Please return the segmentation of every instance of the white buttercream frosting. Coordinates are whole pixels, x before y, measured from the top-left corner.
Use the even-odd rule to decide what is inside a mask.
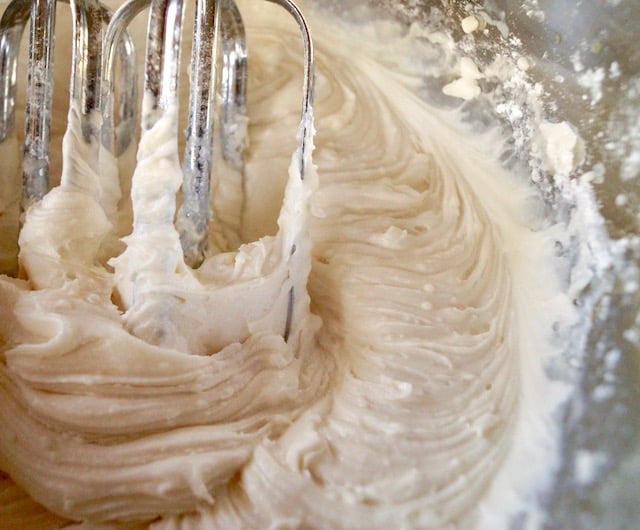
[[[131,188],[133,223],[126,228],[115,162],[105,155],[96,166],[96,148],[78,137],[75,108],[70,111],[61,184],[28,211],[20,236],[21,278],[0,277],[0,467],[11,479],[0,477],[0,499],[7,498],[8,520],[18,524],[32,518],[54,527],[64,521],[164,528],[503,528],[519,512],[536,521],[536,493],[544,486],[556,464],[557,428],[552,416],[564,390],[545,375],[545,364],[558,350],[551,330],[574,317],[553,248],[561,230],[536,219],[540,206],[525,179],[508,173],[498,162],[504,139],[496,132],[471,133],[456,110],[439,110],[417,95],[422,79],[410,51],[422,40],[383,23],[367,30],[335,24],[309,12],[317,53],[314,155],[302,180],[294,136],[298,125],[302,62],[294,26],[269,6],[243,6],[251,40],[250,135],[239,249],[209,256],[195,272],[184,264],[174,217],[181,179],[176,142],[176,109],[171,109],[141,140]],[[302,124],[312,134],[311,115]],[[35,499],[27,501],[15,484]]]

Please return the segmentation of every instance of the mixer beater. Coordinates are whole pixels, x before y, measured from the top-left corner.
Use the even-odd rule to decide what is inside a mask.
[[[132,20],[145,8],[149,8],[143,108],[141,121],[143,135],[172,107],[177,105],[179,55],[184,2],[180,0],[128,0],[113,15],[97,0],[70,0],[74,29],[72,74],[70,93],[71,105],[79,109],[83,139],[91,146],[95,170],[105,172],[100,153],[103,148],[112,156],[118,157],[133,140],[137,110],[135,50],[127,29]],[[242,177],[247,123],[247,51],[243,21],[234,0],[196,0],[193,44],[190,68],[190,91],[186,147],[183,162],[182,206],[176,218],[186,262],[195,268],[201,264],[207,251],[211,200],[210,196],[215,127],[219,127],[220,150],[224,161]],[[53,59],[56,7],[56,0],[13,0],[6,9],[0,22],[0,143],[15,137],[15,117],[18,53],[25,25],[30,21],[29,47],[22,171],[22,211],[41,199],[49,188],[49,141],[53,86]],[[284,7],[293,17],[302,32],[304,52],[303,116],[309,112],[313,93],[313,48],[307,25],[299,9],[291,0],[266,0]],[[304,175],[306,134],[301,134],[300,165],[302,179]],[[229,224],[239,224],[239,213]],[[119,109],[114,117],[116,94]],[[18,176],[4,174],[7,181]],[[17,227],[11,239],[17,238]]]
[[[13,256],[0,263],[0,273],[16,273],[16,261],[20,187],[14,184],[22,181],[22,211],[41,199],[49,189],[49,157],[53,86],[53,58],[56,3],[47,1],[14,0],[7,6],[0,21],[0,145],[7,162],[3,175],[3,188],[15,193],[5,192],[4,200],[0,201],[0,240]],[[92,141],[99,137],[100,126],[93,117],[100,111],[100,70],[102,47],[102,33],[110,18],[109,9],[92,0],[70,3],[74,27],[73,57],[70,93],[71,104],[79,110],[80,128],[87,144],[93,144],[94,160],[97,167],[98,155],[98,143]],[[120,141],[126,146],[131,142],[135,126],[134,119],[136,102],[134,50],[130,36],[124,35],[118,47],[123,88],[120,95],[121,106],[119,118],[121,129]],[[18,153],[13,152],[16,135],[16,107],[18,59],[23,32],[30,21],[22,169],[22,180],[18,174],[20,167],[12,168],[10,162],[18,159]]]
[[[256,329],[274,332],[288,340],[298,311],[295,300],[308,300],[303,294],[310,265],[310,247],[304,237],[310,186],[305,183],[312,141],[313,49],[308,27],[299,9],[289,0],[267,0],[286,9],[301,30],[304,53],[302,116],[298,133],[298,147],[291,164],[288,188],[280,215],[288,218],[274,238],[240,246],[244,176],[244,154],[247,143],[247,51],[243,21],[234,0],[196,0],[192,51],[186,147],[176,188],[171,183],[159,196],[156,192],[163,175],[153,172],[142,185],[137,177],[146,136],[153,137],[159,123],[177,158],[179,57],[184,8],[182,0],[128,0],[112,14],[99,0],[70,0],[73,28],[73,49],[68,126],[63,145],[63,173],[54,197],[49,192],[49,133],[51,124],[56,4],[55,0],[12,0],[0,19],[0,151],[16,145],[15,114],[19,47],[26,24],[30,24],[21,193],[18,176],[5,171],[5,188],[15,191],[13,199],[0,196],[0,241],[13,243],[13,248],[0,250],[0,254],[13,256],[9,263],[0,258],[0,273],[18,274],[17,243],[19,229],[26,241],[39,241],[26,252],[22,243],[20,264],[35,288],[61,287],[67,278],[85,277],[91,290],[115,301],[124,313],[123,322],[130,332],[150,342],[167,344],[202,354],[245,339]],[[149,8],[138,163],[132,179],[133,233],[125,239],[126,251],[116,241],[121,235],[104,228],[89,228],[98,217],[102,227],[119,218],[122,190],[117,161],[135,137],[138,99],[135,50],[128,26],[143,9]],[[71,207],[73,223],[83,228],[75,231],[72,242],[50,230]],[[217,215],[212,194],[224,180],[225,190],[232,189],[231,208]],[[238,276],[234,259],[243,263],[252,252],[259,257],[252,267],[258,276]],[[171,334],[165,330],[181,320],[191,323]],[[214,150],[224,166],[224,175],[214,167]],[[216,260],[200,274],[200,267],[208,256]],[[41,271],[47,279],[37,281],[30,271]],[[113,281],[105,277],[107,263],[115,275]],[[212,311],[219,325],[210,329]],[[221,233],[226,247],[214,239]],[[196,298],[185,303],[185,292]],[[69,203],[57,203],[61,193]],[[187,331],[191,325],[202,332]]]

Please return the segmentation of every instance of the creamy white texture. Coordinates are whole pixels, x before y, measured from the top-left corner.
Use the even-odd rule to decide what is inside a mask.
[[[212,256],[195,273],[184,265],[172,219],[180,180],[172,113],[143,137],[132,185],[134,225],[123,252],[117,241],[118,178],[98,178],[91,148],[83,149],[71,122],[62,183],[29,212],[20,239],[25,281],[0,276],[0,468],[44,507],[72,521],[106,522],[168,528],[501,528],[520,510],[536,521],[535,495],[554,468],[556,430],[550,417],[563,392],[544,375],[545,362],[555,353],[551,327],[572,317],[570,305],[554,272],[553,244],[559,230],[537,223],[534,191],[498,165],[502,139],[494,133],[470,134],[455,111],[437,110],[415,94],[421,81],[409,51],[419,42],[384,24],[375,32],[329,25],[321,16],[310,17],[318,53],[315,172],[300,181],[292,140],[298,117],[301,59],[293,27],[264,6],[244,6],[252,40],[251,138],[241,236],[247,243],[237,251]],[[290,288],[294,288],[295,304],[289,341],[282,339]],[[30,505],[9,515],[16,524],[38,509]],[[14,487],[0,480],[0,494],[14,495]]]

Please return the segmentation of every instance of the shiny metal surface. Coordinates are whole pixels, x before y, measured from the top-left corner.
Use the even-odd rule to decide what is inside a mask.
[[[237,170],[243,172],[244,152],[247,141],[245,135],[237,132],[234,127],[238,120],[246,119],[247,61],[247,48],[243,21],[236,4],[231,0],[216,1],[200,1],[196,3],[194,41],[191,61],[189,115],[184,163],[183,203],[178,215],[178,225],[181,230],[181,241],[187,262],[193,266],[199,266],[207,250],[211,186],[210,182],[214,149],[220,148],[224,159],[232,163]],[[215,101],[211,99],[218,91],[219,84],[221,98],[218,124],[215,121]],[[215,145],[214,134],[220,126],[220,147]]]
[[[100,111],[100,93],[102,41],[103,23],[106,9],[95,0],[78,0],[69,2],[74,22],[74,40],[72,60],[71,98],[79,108],[83,138],[87,143],[99,138],[99,129],[91,121],[92,113]]]
[[[128,26],[139,13],[148,6],[148,0],[131,0],[122,4],[111,17],[105,31],[104,37],[101,72],[102,76],[101,85],[102,139],[102,145],[112,153],[117,156],[121,155],[134,138],[137,118],[137,101],[138,87],[134,45],[131,37],[126,31]],[[117,136],[114,110],[116,92],[120,95],[118,132]],[[116,84],[116,75],[115,66],[118,55],[120,59],[120,83]]]
[[[27,72],[27,91],[23,148],[23,210],[32,202],[40,199],[49,190],[49,140],[51,121],[53,90],[53,56],[56,13],[56,2],[15,0],[7,6],[0,22],[0,142],[15,135],[15,113],[17,84],[17,67],[22,35],[27,22],[31,20]],[[70,5],[73,21],[72,71],[70,87],[70,100],[80,110],[81,126],[85,140],[91,142],[100,135],[98,128],[91,119],[93,113],[100,112],[100,90],[103,31],[110,18],[108,9],[95,0],[71,0]],[[135,84],[130,77],[131,68],[134,61],[133,48],[121,48],[122,70],[126,86],[134,87],[123,91],[123,103],[135,97]],[[123,140],[128,145],[132,137],[128,137]],[[121,122],[126,122],[125,116],[121,115]]]
[[[179,65],[183,4],[182,0],[151,0],[147,32],[147,45],[144,77],[144,85],[145,97],[149,97],[149,104],[142,112],[142,124],[143,130],[151,129],[163,115],[178,103],[178,87]]]
[[[567,353],[554,370],[574,388],[562,413],[562,458],[553,486],[541,500],[547,512],[546,529],[627,530],[638,528],[640,517],[640,118],[640,3],[635,0],[498,0],[487,2],[452,2],[445,0],[373,0],[369,2],[341,2],[331,0],[322,5],[340,12],[340,17],[362,18],[361,5],[372,7],[377,17],[393,18],[406,23],[427,19],[437,11],[447,32],[455,38],[457,45],[483,69],[498,54],[519,53],[532,65],[527,75],[540,89],[543,112],[535,120],[570,121],[586,144],[587,157],[573,178],[591,173],[595,203],[602,217],[592,228],[593,253],[603,259],[592,267],[593,278],[576,297],[575,303],[582,311],[584,322],[567,340]],[[535,139],[527,131],[507,122],[504,128],[522,143],[510,160],[530,168],[530,176],[548,202],[550,219],[566,219],[575,206],[565,202],[551,175],[542,172],[531,151]],[[470,37],[463,32],[459,21],[474,10],[482,10],[509,31],[503,35],[495,25]],[[474,116],[503,120],[488,104]],[[431,80],[435,89],[431,94],[438,102],[439,80]],[[584,462],[591,464],[594,476],[584,476]],[[526,520],[515,520],[513,529],[526,528]],[[473,105],[469,105],[469,116],[473,116]],[[513,99],[523,94],[511,93]]]
[[[18,53],[23,34],[30,15],[30,5],[28,0],[19,0],[10,4],[4,12],[0,21],[0,141],[4,141],[15,132],[15,117],[17,82]]]
[[[623,529],[636,528],[640,519],[640,342],[638,338],[640,297],[638,284],[640,217],[640,43],[637,38],[640,25],[640,3],[633,1],[586,1],[544,0],[526,3],[505,0],[496,2],[496,7],[513,33],[522,41],[524,50],[532,60],[531,77],[544,87],[548,103],[548,119],[554,121],[567,120],[576,126],[588,149],[584,171],[594,168],[603,175],[592,184],[608,238],[602,241],[612,259],[611,264],[588,285],[575,302],[585,306],[590,323],[582,355],[577,344],[573,347],[578,365],[572,374],[577,387],[563,413],[563,454],[561,468],[557,471],[555,485],[545,498],[549,516],[546,528]],[[580,464],[585,455],[598,461],[597,472],[592,480],[582,480]],[[602,389],[611,389],[608,399],[602,398]]]
[[[70,88],[72,104],[80,110],[81,128],[86,142],[99,137],[104,147],[118,157],[135,136],[134,120],[137,113],[137,88],[133,42],[125,31],[136,16],[151,5],[147,33],[144,90],[147,97],[141,120],[143,130],[151,128],[162,115],[177,104],[183,2],[178,0],[131,0],[123,4],[113,16],[96,0],[71,0],[71,9],[74,22],[72,68]],[[177,215],[186,262],[196,268],[203,261],[208,244],[212,164],[214,149],[220,148],[223,160],[240,174],[244,172],[244,152],[246,147],[247,67],[247,47],[241,15],[233,0],[197,0],[196,5],[190,79],[189,116],[183,166],[184,178],[182,206]],[[3,96],[0,111],[0,133],[3,140],[15,132],[15,101],[17,81],[17,59],[24,26],[31,20],[23,168],[24,178],[24,209],[33,201],[39,200],[48,190],[48,158],[53,82],[53,56],[56,3],[43,0],[14,0],[7,8],[0,23],[0,92]],[[296,21],[300,29],[304,47],[303,115],[310,110],[313,91],[313,48],[307,25],[299,9],[289,0],[270,0],[287,10]],[[305,134],[299,162],[304,176]],[[220,146],[214,145],[215,128],[220,127]],[[93,114],[101,114],[102,124],[92,118]],[[219,111],[215,100],[220,95]],[[117,117],[113,106],[118,102]],[[114,72],[119,59],[119,73]]]
[[[239,172],[243,171],[244,150],[247,142],[239,122],[246,119],[247,61],[246,40],[241,15],[233,0],[198,0],[195,7],[194,36],[191,61],[189,111],[183,169],[184,176],[182,205],[178,213],[177,222],[186,262],[195,268],[201,264],[207,251],[210,214],[211,178],[213,169],[214,131],[219,125],[222,158]],[[164,113],[177,104],[180,41],[182,28],[182,2],[152,2],[148,25],[144,89],[150,104],[143,110],[142,129],[150,129]],[[299,9],[290,0],[274,0],[294,17],[300,28],[304,45],[305,63],[303,94],[303,113],[309,111],[313,92],[313,50],[307,25]],[[113,47],[121,35],[120,27],[127,25],[145,5],[135,0],[126,4],[118,11],[108,32],[106,57],[109,64],[113,64]],[[105,101],[109,101],[113,83],[110,66],[106,66]],[[216,110],[216,97],[219,92],[221,97],[219,123],[215,122]],[[109,124],[104,135],[107,142],[113,135]],[[306,150],[303,144],[301,152],[301,165],[304,175],[304,154]],[[105,110],[107,124],[111,123],[109,106]]]
[[[31,3],[29,50],[29,60],[25,116],[25,136],[23,152],[23,209],[32,202],[41,199],[48,190],[49,184],[49,148],[53,87],[53,60],[56,0],[39,0]]]
[[[245,136],[235,134],[238,123],[238,119],[247,117],[248,58],[244,27],[240,13],[235,4],[231,2],[232,6],[224,8],[222,14],[224,18],[223,29],[231,35],[243,35],[243,38],[223,38],[221,43],[223,64],[221,75],[220,135],[223,139],[222,152],[224,160],[239,172],[244,172],[244,152],[247,146],[247,140]]]
[[[247,50],[242,18],[233,0],[202,0],[196,3],[196,16],[192,62],[187,143],[183,168],[184,178],[182,206],[178,213],[181,241],[187,263],[195,267],[201,264],[207,250],[213,149],[217,148],[213,141],[215,124],[219,126],[222,155],[224,160],[242,174],[244,166],[244,152],[247,142],[240,120],[246,120],[247,60]],[[300,10],[290,0],[270,0],[284,8],[294,17],[300,29],[303,41],[305,59],[303,89],[303,114],[309,110],[313,92],[313,51],[309,30]],[[216,92],[218,68],[218,39],[221,47],[220,89],[221,99],[219,124],[213,122],[214,106],[210,99]],[[305,135],[303,135],[300,162],[304,176]],[[212,39],[207,42],[202,34]]]
[[[303,118],[310,110],[313,102],[314,86],[315,81],[314,72],[314,56],[313,45],[308,26],[300,10],[294,3],[289,0],[267,0],[273,3],[277,4],[286,9],[295,19],[300,29],[303,38],[304,54],[303,100],[302,103],[302,114]],[[301,145],[299,161],[303,180],[305,172],[305,153],[308,148],[306,144],[306,129],[303,129],[300,136]]]
[[[539,1],[539,8],[544,14],[544,21],[530,21],[510,2],[505,2],[508,19],[539,66],[531,73],[548,89],[550,98],[557,107],[556,115],[575,124],[586,143],[590,166],[602,168],[602,178],[592,184],[608,236],[613,262],[602,276],[593,281],[582,296],[585,301],[595,295],[583,364],[577,377],[578,389],[564,412],[563,457],[555,487],[546,500],[550,515],[548,528],[570,527],[619,529],[636,528],[640,519],[640,342],[638,338],[640,298],[638,283],[640,215],[640,43],[637,38],[640,25],[640,4],[634,1],[606,2],[589,0],[578,3],[562,1]],[[602,463],[596,478],[585,482],[579,480],[579,463],[584,454],[596,455]],[[602,74],[601,97],[594,96],[586,74]],[[598,392],[608,384],[614,391],[609,399],[599,399]],[[612,368],[610,360],[618,354],[620,361]],[[561,86],[553,81],[559,76],[567,79]]]

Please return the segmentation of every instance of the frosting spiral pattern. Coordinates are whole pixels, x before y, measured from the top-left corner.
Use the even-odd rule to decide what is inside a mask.
[[[0,493],[18,508],[7,516],[18,525],[27,516],[43,517],[50,529],[73,521],[136,528],[468,528],[505,519],[512,509],[492,510],[496,498],[518,508],[531,494],[511,475],[537,447],[552,466],[550,405],[557,391],[544,374],[544,362],[554,350],[549,338],[551,323],[570,313],[553,274],[552,236],[534,229],[528,212],[535,211],[532,189],[499,167],[500,136],[490,132],[471,134],[456,111],[437,110],[418,96],[421,78],[409,51],[425,39],[400,34],[395,26],[383,27],[385,47],[373,32],[324,26],[319,14],[315,28],[318,60],[314,165],[319,169],[301,184],[295,161],[287,171],[295,142],[301,67],[296,34],[281,18],[253,10],[250,106],[251,123],[240,250],[209,257],[199,272],[184,266],[171,214],[180,176],[175,164],[174,115],[143,139],[132,184],[134,225],[122,248],[116,237],[123,229],[112,224],[120,198],[118,186],[101,184],[74,134],[72,108],[63,182],[27,215],[20,242],[25,279],[0,277],[0,467],[50,513],[51,517],[21,496],[7,478],[0,480]],[[292,338],[282,338],[282,302],[293,285],[296,293]]]

